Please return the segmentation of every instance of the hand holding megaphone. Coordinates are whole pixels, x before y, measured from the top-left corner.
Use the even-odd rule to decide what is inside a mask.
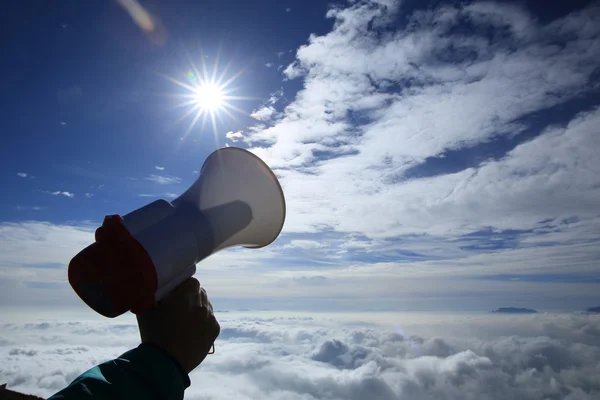
[[[69,264],[69,282],[81,299],[94,310],[107,317],[115,317],[130,310],[138,314],[148,311],[196,271],[196,263],[222,249],[238,245],[251,248],[263,247],[275,240],[281,231],[285,218],[285,201],[281,187],[275,175],[261,159],[246,150],[230,147],[216,150],[205,161],[197,181],[184,193],[171,203],[165,200],[157,200],[122,217],[115,215],[106,217],[102,225],[96,232],[96,241],[76,255]]]
[[[165,351],[169,355],[174,358],[186,373],[190,372],[203,361],[209,352],[220,332],[220,326],[213,314],[212,306],[204,289],[200,287],[200,283],[195,278],[189,278],[182,283],[170,294],[164,299],[158,307],[147,312],[137,315],[137,319],[142,343],[154,345]]]

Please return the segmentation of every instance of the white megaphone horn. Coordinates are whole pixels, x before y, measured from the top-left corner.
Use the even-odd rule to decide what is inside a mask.
[[[216,150],[205,160],[198,179],[188,190],[172,202],[157,200],[122,217],[118,215],[107,216],[95,235],[96,241],[76,255],[69,264],[69,281],[74,290],[87,305],[104,316],[115,317],[129,310],[139,313],[149,310],[183,281],[195,274],[197,262],[222,249],[238,245],[251,248],[263,247],[274,241],[282,230],[286,212],[284,195],[276,176],[266,164],[254,154],[239,148],[230,147]]]

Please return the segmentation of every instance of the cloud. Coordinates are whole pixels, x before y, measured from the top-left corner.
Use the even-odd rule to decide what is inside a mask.
[[[90,198],[94,196],[94,194],[92,193],[86,193],[84,194],[86,198]]]
[[[155,166],[155,169],[159,171],[164,171],[165,169],[165,167],[159,166]]]
[[[407,313],[379,315],[353,314],[344,316],[272,314],[256,312],[218,314],[222,326],[221,335],[216,345],[217,352],[191,373],[192,385],[186,392],[186,399],[274,398],[281,399],[357,399],[374,398],[386,400],[443,398],[448,399],[565,398],[594,399],[600,392],[600,387],[594,378],[600,351],[600,326],[598,320],[589,316],[551,314],[534,316],[498,316],[467,314],[440,315]],[[48,396],[65,386],[80,373],[95,364],[111,358],[136,345],[139,339],[134,319],[128,315],[123,321],[89,320],[78,321],[37,318],[36,322],[12,322],[1,325],[0,355],[4,361],[0,376],[13,389]]]
[[[291,280],[296,284],[301,285],[323,285],[329,283],[327,282],[328,278],[324,276],[317,275],[315,276],[305,276],[295,277]]]
[[[265,106],[255,111],[249,115],[251,116],[251,117],[260,121],[268,121],[276,114],[276,110],[271,106]]]
[[[234,142],[236,142],[243,139],[244,137],[243,132],[241,131],[237,131],[235,132],[231,131],[226,133],[226,138]]]
[[[267,63],[266,62],[265,67],[270,68],[274,66],[274,64],[272,63]]]
[[[288,13],[292,11],[292,8],[286,8],[285,11],[288,12]]]
[[[318,241],[312,240],[293,239],[284,247],[288,248],[292,248],[311,249],[315,249],[323,246]]]
[[[164,195],[166,198],[173,199],[179,196],[179,194],[171,193],[164,193]]]
[[[428,309],[493,309],[505,306],[527,307],[544,311],[549,309],[580,310],[600,301],[596,284],[588,278],[596,275],[598,248],[594,242],[534,247],[504,251],[479,253],[461,249],[470,242],[424,241],[420,237],[400,242],[381,240],[356,240],[331,233],[316,240],[291,238],[285,235],[269,247],[257,250],[237,248],[220,252],[202,261],[198,267],[200,280],[211,286],[211,296],[231,307],[253,307],[261,309],[272,309],[345,311],[371,309],[423,310]],[[66,225],[37,222],[5,223],[0,225],[0,302],[6,305],[53,304],[59,306],[80,303],[65,280],[65,269],[70,259],[93,241],[93,233],[100,221]],[[419,256],[424,250],[432,254],[427,257]],[[44,288],[37,283],[48,283]],[[37,249],[33,254],[27,249]],[[159,196],[152,195],[151,201]]]
[[[416,235],[449,240],[486,229],[530,231],[540,229],[540,220],[560,221],[574,216],[598,226],[599,181],[600,161],[593,155],[600,110],[592,106],[556,124],[547,125],[531,122],[535,113],[553,114],[552,110],[598,88],[593,79],[600,57],[600,28],[590,22],[599,15],[599,7],[590,7],[543,25],[523,8],[496,3],[483,3],[442,6],[409,14],[404,30],[394,31],[398,1],[372,2],[358,1],[345,8],[335,7],[327,14],[335,23],[331,33],[310,36],[308,43],[297,50],[296,59],[284,72],[289,79],[303,78],[303,87],[273,125],[250,131],[247,140],[255,145],[252,150],[276,169],[288,198],[287,232],[307,233],[340,232],[372,238],[399,239]],[[460,168],[447,161],[451,155],[474,154],[492,141],[501,152]],[[461,34],[461,24],[472,26],[468,36]],[[573,238],[581,235],[573,225],[567,235]],[[444,170],[432,171],[434,163],[444,164]]]
[[[282,87],[280,89],[272,93],[271,92],[269,99],[265,103],[271,106],[272,106],[279,102],[284,96],[284,92]]]
[[[44,191],[44,193],[49,194],[56,196],[64,196],[69,198],[73,198],[75,197],[74,193],[69,192],[65,191],[60,191],[60,190],[58,191],[51,192],[49,191]]]
[[[158,196],[154,194],[140,193],[142,194],[138,194],[138,197],[156,197]]]
[[[45,209],[45,207],[37,206],[16,206],[17,210],[22,211],[29,210],[36,211],[40,211]]]
[[[28,176],[28,174],[23,172],[19,172],[18,171],[17,176],[23,178],[27,178]]]
[[[33,221],[27,221],[18,223],[0,222],[0,246],[2,250],[0,257],[0,304],[7,305],[33,305],[38,306],[42,304],[74,304],[77,300],[67,282],[66,277],[66,268],[71,258],[94,241],[94,231],[98,225],[89,223],[76,226],[64,225]],[[0,336],[4,335],[0,330]]]
[[[253,118],[264,123],[269,123],[276,122],[280,118],[281,114],[274,107],[284,96],[283,88],[281,88],[274,92],[270,93],[269,97],[259,109],[254,111],[249,115]],[[255,126],[250,128],[251,132],[261,131],[263,128],[263,126]]]
[[[145,178],[145,179],[162,185],[173,184],[177,184],[181,183],[181,178],[176,177],[167,175],[158,175],[152,174]]]

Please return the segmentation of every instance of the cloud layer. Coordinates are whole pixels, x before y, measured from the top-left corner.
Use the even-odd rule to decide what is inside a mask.
[[[150,174],[149,176],[145,178],[146,180],[154,182],[158,184],[164,185],[173,184],[178,184],[182,182],[181,178],[173,176],[165,175]]]
[[[330,32],[313,36],[295,52],[295,61],[285,69],[286,88],[301,87],[295,98],[285,98],[283,88],[272,93],[257,109],[263,116],[254,127],[225,134],[229,141],[248,144],[274,168],[284,187],[288,209],[283,235],[266,249],[225,251],[200,263],[199,276],[219,300],[261,308],[322,309],[322,298],[330,309],[489,309],[510,305],[542,309],[580,310],[600,302],[597,273],[600,254],[600,188],[598,78],[600,27],[595,22],[600,13],[597,5],[543,23],[521,6],[487,2],[440,5],[422,10],[409,10],[396,0],[354,1],[333,7],[327,14],[334,23]],[[3,304],[75,304],[79,302],[66,283],[66,265],[72,256],[92,241],[93,223],[23,221],[0,224],[0,299]],[[181,178],[166,174],[155,164],[153,174],[142,179],[155,186],[134,191],[137,196],[175,198]],[[18,207],[19,215],[34,218],[34,203]],[[71,192],[57,191],[55,197],[72,196]]]
[[[600,197],[600,163],[593,153],[599,146],[597,131],[600,121],[600,111],[588,103],[578,106],[579,114],[560,113],[563,118],[556,121],[557,109],[598,90],[597,66],[600,62],[600,26],[593,22],[600,14],[600,8],[593,6],[544,25],[519,6],[488,2],[445,6],[404,14],[397,1],[373,2],[361,1],[329,11],[328,16],[336,21],[332,31],[322,36],[311,35],[309,43],[298,49],[295,62],[284,71],[289,79],[302,78],[305,85],[277,122],[265,129],[254,129],[247,139],[255,144],[254,150],[278,170],[290,204],[286,232],[355,232],[371,238],[396,238],[411,235],[452,238],[486,229],[503,230],[560,230],[560,222],[570,218],[591,221],[597,228]],[[573,226],[569,237],[590,236],[588,229]],[[493,143],[493,154],[484,150]]]
[[[560,399],[592,399],[600,396],[600,383],[597,379],[600,355],[600,321],[597,317],[581,315],[496,316],[457,314],[452,315],[410,314],[371,315],[366,322],[356,315],[345,317],[261,315],[221,313],[222,333],[216,347],[217,353],[191,374],[192,384],[185,398],[210,400],[265,398],[303,400],[325,400],[378,398],[383,400],[444,398],[449,399]],[[90,365],[115,356],[138,342],[136,327],[129,318],[126,322],[100,321],[40,321],[33,323],[5,323],[0,326],[0,354],[4,362],[0,369],[0,379],[8,382],[10,387],[46,396],[61,388]]]

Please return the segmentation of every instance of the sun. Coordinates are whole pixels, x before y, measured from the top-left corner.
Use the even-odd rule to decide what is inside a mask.
[[[219,85],[212,83],[205,83],[197,88],[195,95],[195,99],[197,107],[202,110],[213,111],[220,110],[224,105],[225,98],[225,94],[223,90]]]
[[[244,74],[246,68],[243,68],[232,75],[226,75],[232,64],[230,63],[219,69],[219,53],[212,68],[206,66],[204,54],[200,53],[201,68],[197,67],[190,54],[186,51],[188,58],[189,66],[183,78],[178,79],[174,77],[157,73],[185,90],[171,94],[182,101],[174,105],[175,109],[181,107],[187,109],[175,123],[177,124],[191,116],[191,121],[181,139],[185,139],[199,122],[203,132],[207,122],[211,123],[215,141],[219,143],[217,121],[222,121],[224,116],[238,120],[232,112],[247,114],[247,111],[237,107],[231,103],[241,100],[256,100],[256,98],[241,96],[234,94],[241,88],[232,86],[234,82]]]

